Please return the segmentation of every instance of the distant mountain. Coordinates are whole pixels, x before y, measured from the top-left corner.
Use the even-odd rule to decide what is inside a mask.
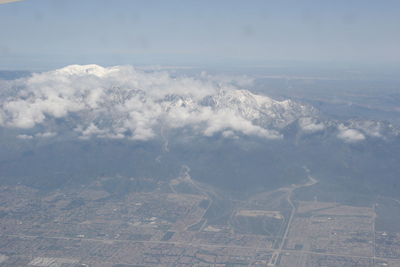
[[[328,198],[340,192],[345,199],[357,192],[362,195],[398,194],[397,183],[400,168],[398,152],[400,148],[399,130],[388,122],[356,119],[342,121],[321,116],[316,108],[306,104],[289,100],[277,101],[267,96],[255,94],[241,87],[252,85],[240,77],[222,78],[205,74],[191,77],[174,75],[163,71],[142,71],[129,66],[103,67],[95,65],[74,65],[60,69],[2,83],[2,93],[0,103],[0,174],[2,183],[25,183],[47,189],[63,185],[79,184],[97,177],[115,175],[169,179],[178,177],[183,165],[190,167],[192,177],[230,191],[242,192],[272,189],[306,179],[305,166],[309,168],[320,182],[316,187],[319,191],[305,193],[305,197],[315,194]]]

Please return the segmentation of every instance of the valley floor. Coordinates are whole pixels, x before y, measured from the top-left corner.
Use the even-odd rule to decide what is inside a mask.
[[[148,191],[122,193],[106,186],[112,178],[100,178],[90,185],[44,193],[25,186],[0,186],[0,225],[1,229],[0,250],[0,266],[111,266],[115,267],[144,266],[301,266],[305,267],[322,266],[400,266],[400,233],[376,231],[375,226],[376,216],[375,207],[358,207],[329,202],[293,200],[292,192],[298,188],[313,185],[317,182],[311,177],[302,184],[256,194],[246,199],[233,199],[214,189],[191,179],[189,174],[168,183],[148,180],[156,186]]]

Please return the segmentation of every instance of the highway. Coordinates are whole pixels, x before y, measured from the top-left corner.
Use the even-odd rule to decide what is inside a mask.
[[[293,204],[292,197],[294,191],[299,188],[312,186],[313,185],[317,183],[317,180],[312,177],[308,168],[304,167],[305,170],[307,174],[308,180],[306,183],[297,185],[293,184],[289,187],[285,187],[277,190],[288,192],[287,193],[287,201],[291,207],[291,211],[286,227],[285,231],[283,235],[278,249],[274,251],[269,263],[268,262],[267,266],[276,266],[277,263],[281,253],[282,253],[285,242],[286,239],[290,228],[291,223],[293,219],[296,209],[295,205]]]

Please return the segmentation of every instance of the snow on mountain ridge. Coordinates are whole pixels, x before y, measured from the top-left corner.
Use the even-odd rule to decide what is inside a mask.
[[[145,72],[129,66],[103,67],[96,65],[72,65],[57,70],[35,74],[31,77],[16,80],[14,86],[22,89],[15,94],[0,100],[0,126],[23,129],[21,131],[38,128],[45,132],[56,132],[57,124],[67,118],[75,134],[82,138],[100,137],[105,138],[126,138],[136,140],[149,140],[158,136],[161,128],[179,129],[188,127],[200,135],[211,136],[217,134],[230,138],[239,135],[256,136],[271,139],[282,138],[281,130],[298,120],[300,128],[306,133],[320,131],[325,128],[325,123],[317,121],[318,113],[313,107],[289,100],[278,101],[266,96],[254,94],[247,90],[238,88],[234,78],[230,84],[227,77],[222,81],[208,75],[197,77],[179,76],[175,77],[164,71]],[[359,131],[358,139],[362,141],[361,134],[378,136],[379,132],[370,125],[370,132],[344,127],[338,128],[338,137],[345,137],[347,141]],[[33,133],[34,136],[48,136],[38,133]]]
[[[315,116],[316,112],[312,107],[300,104],[289,100],[279,101],[271,99],[270,97],[254,94],[247,90],[237,90],[233,91],[229,91],[223,92],[213,97],[216,108],[228,108],[235,109],[238,114],[258,125],[265,127],[282,128],[302,117]]]
[[[54,71],[55,73],[71,75],[94,75],[100,77],[104,76],[114,71],[118,71],[118,67],[109,68],[105,68],[95,64],[89,64],[87,65],[71,65],[58,69]]]

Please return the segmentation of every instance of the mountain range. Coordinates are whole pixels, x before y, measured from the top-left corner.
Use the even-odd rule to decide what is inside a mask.
[[[96,65],[72,65],[64,68],[0,82],[2,89],[0,101],[0,170],[2,183],[24,183],[44,189],[50,189],[63,185],[71,186],[93,180],[100,176],[120,176],[150,177],[160,179],[172,179],[178,177],[182,166],[189,166],[192,177],[231,192],[248,192],[273,189],[286,184],[296,183],[306,179],[305,165],[320,182],[311,192],[304,192],[304,199],[317,196],[331,200],[340,194],[343,201],[354,201],[354,195],[369,199],[381,194],[398,195],[397,184],[399,170],[399,130],[389,122],[354,118],[343,121],[327,117],[310,105],[288,99],[280,101],[249,91],[252,85],[250,77],[219,77],[203,73],[191,76],[162,71],[142,70],[127,66],[103,67]]]

